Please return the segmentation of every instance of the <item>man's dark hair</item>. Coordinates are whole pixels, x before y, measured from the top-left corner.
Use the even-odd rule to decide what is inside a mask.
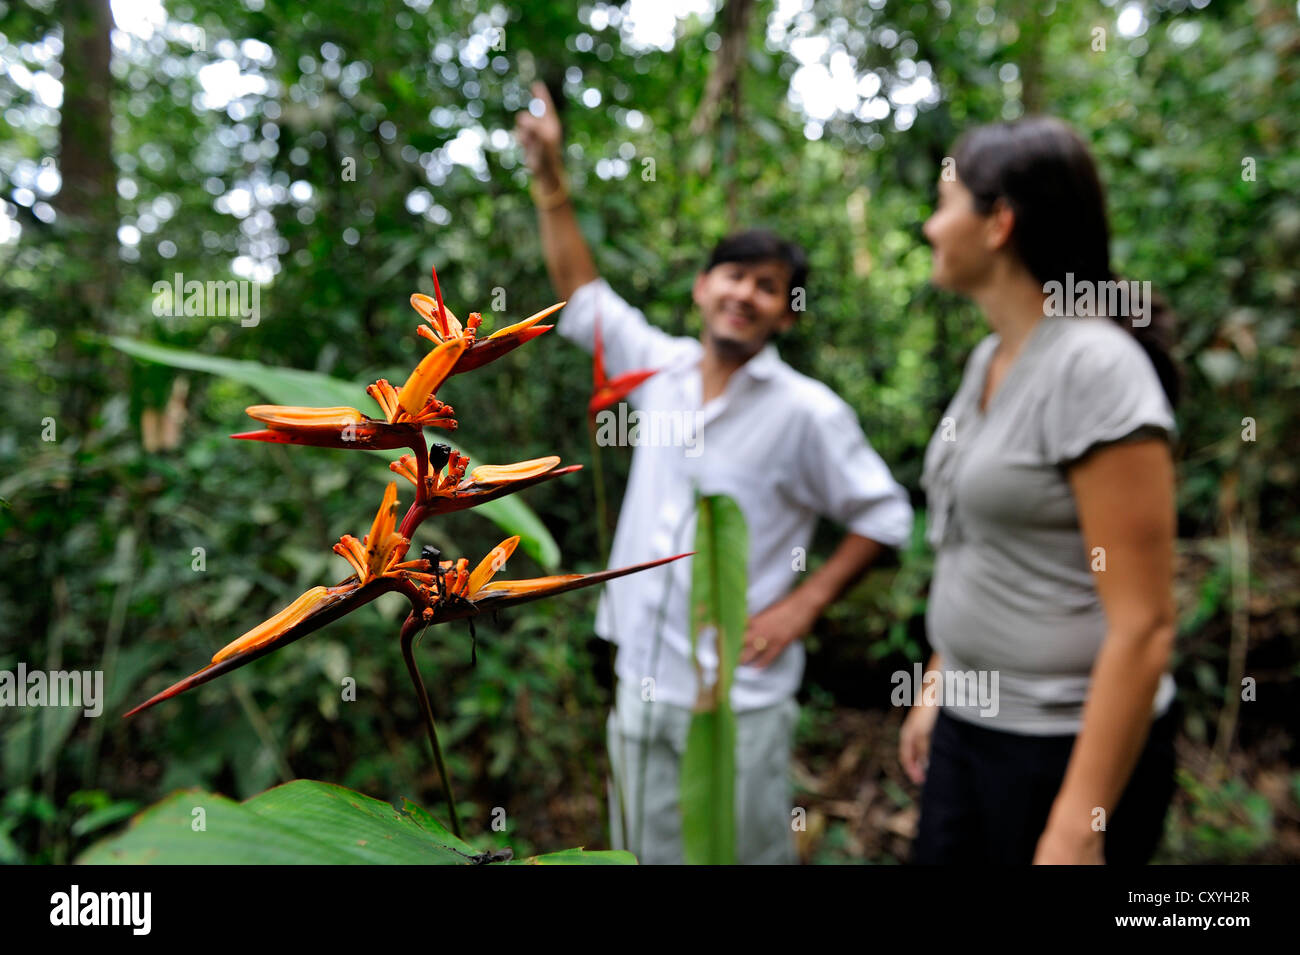
[[[807,255],[797,243],[785,240],[767,229],[748,229],[726,236],[714,247],[704,271],[709,271],[718,265],[728,263],[750,263],[766,261],[777,261],[788,265],[791,271],[788,293],[793,296],[795,289],[806,289],[809,269]]]

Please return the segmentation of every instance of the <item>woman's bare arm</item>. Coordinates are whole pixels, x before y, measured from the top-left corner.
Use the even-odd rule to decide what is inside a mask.
[[[1067,771],[1036,853],[1035,863],[1101,861],[1104,832],[1093,824],[1112,813],[1137,762],[1150,728],[1153,700],[1172,651],[1176,625],[1172,588],[1175,525],[1174,471],[1168,445],[1157,439],[1106,447],[1083,459],[1068,472],[1086,548],[1107,621],[1107,634],[1093,669],[1090,691]]]

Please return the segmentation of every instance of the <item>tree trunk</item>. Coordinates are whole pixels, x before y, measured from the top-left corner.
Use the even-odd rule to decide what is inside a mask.
[[[57,208],[61,232],[65,235],[66,263],[63,286],[56,290],[58,300],[51,316],[59,333],[57,352],[63,394],[61,436],[83,437],[101,388],[91,377],[90,368],[74,338],[81,331],[109,331],[108,311],[113,303],[117,278],[115,180],[112,151],[110,99],[112,78],[109,67],[111,18],[108,0],[65,0],[62,12],[64,42],[59,160],[62,182]]]

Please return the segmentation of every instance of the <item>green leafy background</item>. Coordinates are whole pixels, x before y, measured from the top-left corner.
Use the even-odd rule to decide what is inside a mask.
[[[123,834],[97,844],[77,859],[81,864],[457,864],[473,864],[482,853],[457,838],[422,808],[405,799],[401,810],[387,803],[331,784],[297,779],[239,803],[219,795],[195,791],[176,793],[137,816]],[[588,852],[568,850],[512,862],[538,864],[624,864],[636,861],[630,853],[620,851]]]
[[[1298,519],[1294,435],[1300,432],[1297,254],[1300,250],[1300,32],[1294,2],[1141,2],[1140,35],[1119,33],[1120,3],[807,0],[803,5],[753,4],[737,96],[704,133],[691,131],[725,28],[718,12],[680,17],[662,42],[646,43],[621,4],[379,2],[360,16],[354,3],[175,0],[152,31],[117,29],[108,66],[63,48],[82,26],[105,42],[113,23],[85,23],[95,5],[0,2],[0,195],[8,237],[0,253],[0,667],[104,669],[106,716],[90,721],[69,710],[0,711],[0,861],[65,862],[171,792],[194,789],[239,801],[292,778],[324,779],[398,805],[403,796],[444,815],[396,641],[401,601],[385,599],[282,651],[125,724],[117,715],[308,589],[345,573],[330,544],[367,527],[389,473],[377,456],[229,441],[265,388],[307,372],[348,383],[348,404],[365,405],[354,384],[403,375],[426,350],[407,300],[437,264],[450,307],[514,321],[552,303],[520,157],[507,132],[533,78],[547,78],[561,100],[575,204],[603,275],[663,329],[696,335],[689,285],[712,243],[737,223],[770,224],[804,243],[813,261],[807,312],[779,344],[783,358],[842,393],[918,505],[922,450],[983,326],[977,310],[928,286],[929,254],[921,236],[941,162],[963,127],[1041,109],[1067,118],[1091,142],[1107,183],[1117,270],[1152,284],[1175,307],[1188,398],[1179,411],[1179,641],[1175,667],[1184,709],[1181,782],[1162,859],[1190,862],[1300,860]],[[530,604],[480,628],[477,669],[463,625],[431,630],[419,650],[471,838],[517,854],[609,844],[603,814],[607,647],[590,641],[594,592]],[[805,860],[893,862],[906,857],[919,795],[898,769],[890,674],[922,658],[930,557],[918,530],[911,547],[831,610],[812,634],[796,761],[796,804],[808,810],[799,850]],[[590,358],[552,334],[443,389],[462,423],[457,436],[489,463],[553,454],[590,464],[584,421]],[[516,502],[427,523],[419,541],[476,559],[505,535],[500,524],[534,514],[557,544],[511,559],[510,576],[601,566],[589,469],[527,491]],[[261,294],[261,322],[154,314],[154,282],[228,280],[237,256],[275,268]],[[859,109],[814,122],[789,93],[798,72],[840,54],[856,76]],[[144,359],[109,343],[134,341],[277,369],[251,380]],[[199,70],[227,62],[262,80],[228,103],[206,100]],[[1240,695],[1231,656],[1234,612],[1258,695],[1225,724],[1224,702]],[[179,442],[145,449],[145,426],[181,384]],[[935,91],[912,111],[887,97],[925,75]],[[40,100],[35,75],[61,69],[63,103]],[[626,448],[605,460],[616,498],[630,462]],[[1235,569],[1228,533],[1249,542],[1248,579]],[[823,527],[809,567],[830,551],[836,531]],[[67,188],[48,193],[41,163],[63,175]],[[84,181],[108,181],[94,202],[77,198]],[[356,702],[340,699],[344,679],[356,680]],[[504,833],[489,827],[498,807],[510,822]]]

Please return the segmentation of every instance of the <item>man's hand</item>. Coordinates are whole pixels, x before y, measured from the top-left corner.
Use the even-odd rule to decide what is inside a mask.
[[[769,607],[749,620],[744,639],[744,645],[739,662],[765,668],[775,661],[790,644],[801,638],[810,631],[818,615],[817,611],[795,592]]]
[[[532,105],[541,115],[528,111],[517,113],[515,131],[517,139],[524,149],[526,162],[533,175],[531,190],[538,212],[539,234],[549,276],[559,298],[570,299],[576,290],[600,277],[592,256],[577,222],[563,172],[562,131],[555,106],[544,83],[536,82],[530,87],[534,97]]]
[[[753,617],[748,622],[740,663],[763,668],[773,663],[790,644],[806,635],[822,612],[863,575],[884,548],[878,541],[848,532],[827,562],[810,576],[807,581],[784,598]]]
[[[540,180],[543,188],[552,189],[560,185],[563,162],[561,153],[562,143],[562,129],[555,106],[545,84],[541,82],[534,82],[530,88],[535,100],[542,104],[542,116],[535,115],[530,110],[516,114],[515,136],[525,150],[525,160],[531,172]]]

